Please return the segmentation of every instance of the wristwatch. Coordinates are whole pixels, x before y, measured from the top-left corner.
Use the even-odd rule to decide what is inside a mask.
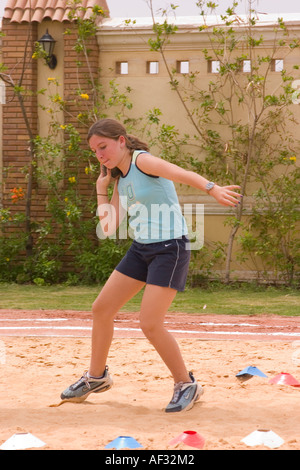
[[[209,193],[209,192],[215,185],[215,183],[213,182],[208,182],[205,187],[206,192]]]

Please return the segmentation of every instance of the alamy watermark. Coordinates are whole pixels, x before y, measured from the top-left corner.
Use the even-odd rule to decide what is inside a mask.
[[[179,204],[170,205],[166,204],[152,204],[148,207],[138,202],[127,207],[127,198],[124,196],[120,196],[119,209],[119,213],[125,213],[124,217],[119,227],[117,236],[116,223],[117,217],[115,207],[108,203],[99,205],[97,209],[97,214],[101,219],[96,228],[96,232],[99,239],[103,239],[107,238],[106,233],[110,233],[109,238],[116,239],[126,239],[130,238],[142,241],[145,240],[167,240],[175,238],[180,238],[187,228],[189,241],[186,245],[186,249],[193,250],[198,250],[202,248],[204,244],[204,205],[187,203],[183,205],[182,210]],[[105,232],[103,232],[102,227],[105,227]],[[129,225],[128,222],[128,214],[129,216]]]

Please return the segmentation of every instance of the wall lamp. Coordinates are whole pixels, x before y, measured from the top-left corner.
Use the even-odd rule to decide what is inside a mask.
[[[53,53],[56,41],[55,40],[48,32],[48,28],[46,32],[38,41],[41,44],[46,55],[46,62],[50,69],[55,69],[57,64],[57,59],[55,55]]]

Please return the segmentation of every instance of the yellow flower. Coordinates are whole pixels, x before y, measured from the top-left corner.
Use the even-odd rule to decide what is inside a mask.
[[[80,112],[77,116],[77,119],[81,119],[83,116],[82,112],[81,114]]]
[[[51,81],[55,81],[56,79],[52,77],[48,77],[47,81],[48,79],[49,83]]]
[[[63,200],[66,202],[68,202],[68,198],[67,197]]]
[[[69,210],[67,213],[67,216],[70,216],[71,212]]]
[[[82,96],[80,97],[86,100],[89,100],[89,95],[84,93],[83,93],[79,96]]]
[[[75,183],[76,182],[76,178],[74,177],[69,177],[69,182],[71,183]]]
[[[64,130],[65,128],[66,130],[66,126],[64,125],[60,125],[60,128]]]
[[[296,162],[296,156],[292,156],[291,158],[290,156],[290,161]]]
[[[10,260],[10,258],[6,258],[6,261],[9,262]]]
[[[88,175],[90,171],[90,168],[89,167],[85,167],[85,174]]]

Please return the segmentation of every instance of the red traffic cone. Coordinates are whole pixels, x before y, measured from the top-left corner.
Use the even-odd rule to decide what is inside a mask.
[[[173,439],[169,442],[169,445],[173,445],[177,444],[181,442],[188,446],[200,449],[202,449],[204,445],[205,441],[205,439],[195,431],[184,431],[184,432],[180,434],[180,435]]]
[[[283,373],[279,374],[269,381],[269,383],[274,384],[284,385],[288,385],[296,387],[300,387],[300,384],[291,374],[282,372]]]

